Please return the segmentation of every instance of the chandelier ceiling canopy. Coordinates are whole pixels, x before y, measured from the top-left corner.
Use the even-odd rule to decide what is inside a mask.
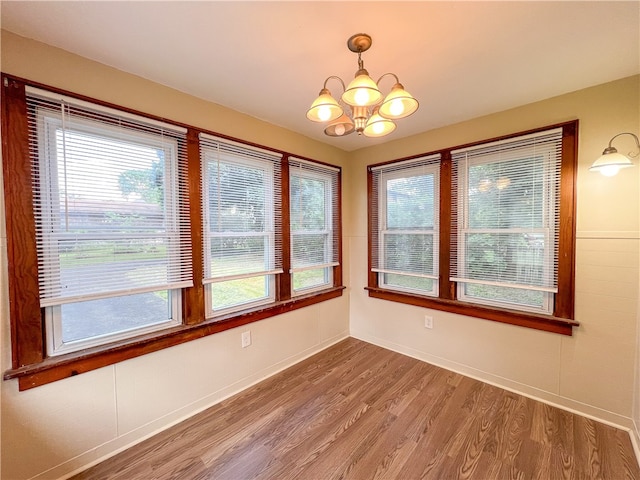
[[[307,112],[307,117],[310,121],[327,123],[324,133],[329,136],[344,136],[354,132],[370,137],[379,137],[384,136],[394,131],[396,127],[394,121],[412,115],[419,107],[418,101],[404,89],[397,76],[393,73],[385,73],[375,83],[371,78],[362,61],[361,54],[371,48],[372,40],[368,34],[360,33],[350,37],[347,42],[348,49],[358,54],[358,69],[355,74],[355,78],[346,86],[342,79],[337,76],[330,76],[325,80],[322,90]],[[395,83],[389,93],[384,97],[378,86],[385,76],[391,76],[395,79]],[[339,100],[335,99],[326,86],[331,79],[338,81],[342,87],[343,92]]]

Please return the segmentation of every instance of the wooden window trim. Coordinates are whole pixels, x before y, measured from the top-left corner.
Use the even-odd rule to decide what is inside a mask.
[[[574,318],[575,288],[576,187],[577,165],[578,120],[566,122],[471,143],[372,165],[368,169],[368,285],[366,289],[370,297],[438,310],[571,336],[573,332],[573,327],[580,325]],[[553,315],[544,315],[473,304],[456,300],[456,283],[449,280],[450,263],[452,243],[450,237],[456,233],[450,221],[457,204],[456,200],[457,192],[452,182],[452,170],[451,151],[501,140],[505,140],[556,128],[562,128],[562,154],[560,194],[560,224],[559,251],[564,253],[558,258],[558,292],[555,296]],[[372,197],[373,183],[372,168],[437,153],[441,154],[440,205],[440,244],[439,297],[435,298],[380,288],[378,282],[378,275],[371,271],[372,261],[372,244],[373,232],[376,227],[373,220],[374,209],[378,208],[377,199]]]
[[[340,241],[339,259],[340,265],[334,267],[332,287],[306,295],[291,297],[289,274],[279,275],[275,302],[248,309],[213,319],[206,319],[204,302],[201,186],[199,141],[198,137],[201,132],[273,151],[281,155],[281,164],[283,177],[282,188],[283,199],[287,199],[282,206],[283,224],[288,226],[288,153],[176,122],[13,76],[2,74],[2,113],[1,117],[6,226],[12,362],[12,368],[3,374],[5,380],[17,378],[20,391],[32,388],[166,348],[339,297],[343,294],[342,277],[342,246]],[[189,195],[194,286],[182,290],[183,325],[100,346],[47,358],[45,346],[44,312],[40,309],[35,222],[33,207],[25,85],[34,86],[97,104],[187,128],[188,186]],[[285,265],[289,263],[289,249],[283,241],[283,258]],[[341,195],[339,195],[338,225],[341,233]],[[322,165],[334,165],[295,155]]]

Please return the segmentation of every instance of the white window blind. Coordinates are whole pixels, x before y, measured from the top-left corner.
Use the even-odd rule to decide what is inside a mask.
[[[338,207],[339,169],[316,163],[289,157],[290,189],[291,273],[307,272],[306,274],[294,275],[293,288],[297,290],[324,285],[331,281],[330,268],[339,264],[339,241],[337,223],[339,216]]]
[[[281,217],[275,213],[281,210],[280,162],[281,156],[269,151],[201,134],[200,139],[203,185],[204,239],[205,263],[203,280],[205,284],[282,273],[281,234]]]
[[[452,152],[453,168],[453,184],[458,193],[457,209],[454,209],[453,225],[457,225],[457,235],[452,238],[451,280],[460,283],[459,293],[465,300],[504,303],[549,311],[552,307],[549,295],[557,291],[559,216],[559,194],[562,145],[562,128],[454,151]]]
[[[27,87],[30,152],[32,166],[41,306],[53,306],[81,301],[191,286],[191,250],[186,173],[186,129],[34,88]]]
[[[372,212],[374,229],[372,233],[372,271],[379,274],[379,286],[399,290],[414,291],[433,296],[438,293],[439,217],[439,176],[440,154],[390,164],[372,168],[372,197],[377,204]]]

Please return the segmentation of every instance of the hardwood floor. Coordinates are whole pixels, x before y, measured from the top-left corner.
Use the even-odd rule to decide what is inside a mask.
[[[640,479],[640,474],[628,433],[414,359],[350,338],[292,367],[78,475],[74,479],[377,479],[611,479]]]

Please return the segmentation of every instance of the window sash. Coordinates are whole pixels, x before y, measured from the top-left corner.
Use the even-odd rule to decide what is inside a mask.
[[[184,191],[186,140],[183,132],[148,123],[145,118],[128,114],[116,117],[117,111],[110,108],[107,116],[101,107],[80,101],[59,100],[36,89],[28,89],[27,97],[35,215],[37,227],[37,246],[40,286],[40,302],[42,307],[151,291],[192,286],[188,217],[180,216],[179,211],[188,210],[188,199]],[[163,203],[154,213],[151,203],[142,204],[143,209],[127,201],[116,204],[107,196],[115,193],[109,187],[88,189],[83,185],[98,181],[105,182],[109,175],[116,176],[119,168],[135,169],[148,165],[149,159],[142,156],[140,148],[163,152],[164,161],[157,159],[163,171]],[[153,240],[161,246],[145,260],[131,253],[128,258],[117,251],[117,245],[133,241],[141,242]],[[71,213],[107,219],[110,211],[117,217],[122,214],[121,226],[101,228],[89,219],[85,225],[72,227],[70,218]],[[84,250],[96,260],[72,265],[73,258],[60,249],[63,244],[67,252]],[[126,225],[126,215],[146,216],[151,223],[133,228]],[[100,249],[97,242],[113,246]],[[83,204],[89,213],[82,214]],[[120,185],[120,196],[126,194]]]
[[[377,241],[371,245],[376,247],[372,255],[372,262],[371,271],[378,275],[378,282],[381,287],[396,290],[432,296],[438,296],[439,258],[439,208],[440,174],[439,170],[440,154],[400,162],[372,169],[373,179],[373,188],[378,207],[374,214],[373,222],[376,226],[375,233]],[[395,180],[423,176],[428,174],[433,180],[433,224],[428,227],[420,226],[402,225],[392,229],[388,225],[388,182]],[[395,235],[416,236],[431,236],[431,257],[430,261],[432,268],[426,272],[418,251],[413,252],[414,258],[408,261],[409,268],[394,268],[389,266],[387,240]],[[426,288],[415,281],[407,280],[415,286],[405,286],[388,282],[386,276],[391,274],[410,278],[435,280],[431,283],[431,288]]]
[[[545,292],[539,307],[496,302],[466,294],[463,285],[458,290],[458,297],[462,300],[501,306],[516,307],[526,310],[543,311],[551,314],[553,307],[552,294],[557,292],[558,248],[559,226],[558,222],[562,129],[554,129],[452,152],[454,167],[453,181],[458,190],[458,214],[453,216],[452,222],[457,225],[457,235],[452,241],[457,242],[452,248],[450,280],[461,284],[473,284]],[[471,200],[470,169],[477,166],[497,165],[501,169],[505,165],[505,176],[497,179],[508,179],[495,185],[488,179],[486,185],[478,184],[479,195],[495,187],[499,198],[501,189],[506,190],[511,187],[511,182],[525,182],[534,177],[528,177],[526,171],[522,171],[517,162],[532,158],[539,159],[542,174],[534,178],[541,184],[541,195],[533,201],[529,200],[533,207],[515,210],[515,218],[537,224],[530,227],[472,228],[470,224]],[[503,258],[508,258],[507,266],[490,261],[484,270],[475,263],[473,273],[467,256],[469,239],[473,235],[483,235],[487,238],[495,238],[501,250],[508,251]],[[527,253],[523,243],[529,243],[526,236],[542,239],[541,264],[537,275],[530,275],[531,281],[524,281],[518,270],[526,265],[517,263],[518,257],[533,253],[535,249],[530,247]],[[517,239],[519,234],[522,239],[520,246],[502,242],[502,238],[512,237]],[[495,223],[503,217],[493,211],[489,223]],[[535,188],[527,195],[536,197]],[[490,254],[491,250],[485,250],[485,255]],[[535,172],[532,165],[531,176]],[[532,212],[537,207],[540,211]],[[539,207],[534,206],[537,200]]]
[[[48,355],[55,356],[70,353],[116,341],[123,340],[136,336],[154,332],[181,325],[181,292],[177,289],[168,291],[169,306],[168,311],[168,319],[140,326],[118,330],[111,333],[93,336],[64,343],[63,336],[62,305],[54,305],[45,308],[45,323]]]
[[[280,192],[280,157],[268,151],[200,133],[200,153],[201,157],[204,246],[204,274],[202,282],[205,286],[205,316],[209,318],[228,314],[240,310],[275,302],[275,275],[282,273],[281,219],[275,215],[281,209]],[[255,186],[263,192],[261,198],[253,200],[260,202],[264,210],[261,229],[247,231],[245,226],[230,221],[223,229],[222,224],[224,194],[232,191],[224,192],[221,174],[224,167],[244,169],[261,173],[261,179]],[[214,297],[216,290],[223,288],[233,289],[239,280],[248,283],[264,277],[264,295],[254,299],[246,291],[238,291],[236,303],[232,300],[217,307],[218,299]],[[258,243],[253,248],[247,245],[244,251],[237,251],[237,259],[229,250],[221,248],[214,252],[215,242],[225,240],[234,240],[239,243],[261,241],[262,247]],[[252,205],[248,200],[233,197],[239,192],[234,192],[225,200],[249,211]],[[214,171],[218,197],[212,199],[209,182]],[[213,212],[220,223],[216,226],[211,224]],[[249,257],[256,261],[254,265],[248,261]]]
[[[290,192],[290,253],[291,265],[289,272],[292,276],[292,294],[296,295],[309,293],[326,287],[333,284],[333,267],[339,266],[338,257],[338,248],[337,229],[335,225],[337,219],[338,169],[290,157],[289,162]],[[294,185],[299,184],[305,180],[319,182],[323,191],[323,225],[304,226],[302,218],[305,207],[301,194],[294,198]],[[312,258],[301,259],[296,249],[301,248],[318,238],[322,238],[323,249],[320,255],[316,255]],[[321,281],[317,281],[307,285],[296,288],[296,274],[318,270],[323,272]]]
[[[231,276],[221,279],[215,279],[205,284],[205,315],[208,319],[222,316],[236,312],[240,310],[247,309],[269,304],[275,302],[275,282],[276,274],[282,271],[275,271],[273,272],[258,272],[254,274]],[[263,277],[265,283],[263,296],[248,300],[242,299],[241,295],[237,296],[236,301],[227,302],[221,307],[215,307],[215,294],[214,289],[224,285],[229,285],[238,280],[243,280],[258,279]]]

